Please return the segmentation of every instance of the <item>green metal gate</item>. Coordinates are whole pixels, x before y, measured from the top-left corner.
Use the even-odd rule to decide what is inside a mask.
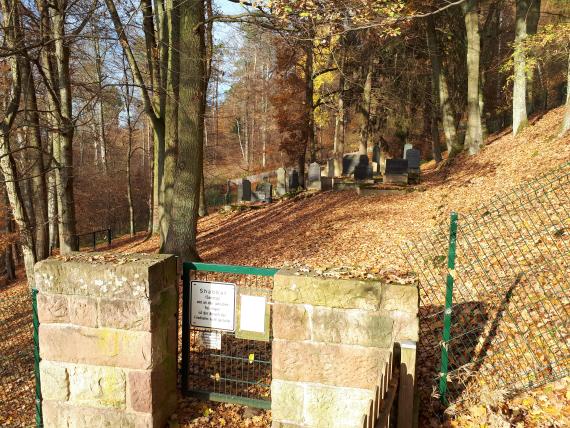
[[[182,345],[181,385],[183,394],[207,400],[227,402],[246,405],[270,410],[271,358],[271,297],[273,286],[273,277],[278,269],[215,264],[184,262],[183,268]],[[267,319],[264,334],[254,333],[246,334],[238,328],[223,329],[192,325],[197,316],[192,316],[192,307],[198,300],[192,298],[192,288],[213,285],[230,289],[235,286],[235,296],[262,299],[266,303],[264,315]],[[232,313],[235,318],[235,325],[239,326],[240,305],[238,297],[234,300],[236,309]]]

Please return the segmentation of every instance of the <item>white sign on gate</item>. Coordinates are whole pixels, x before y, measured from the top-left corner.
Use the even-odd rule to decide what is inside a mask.
[[[191,281],[191,326],[198,327],[202,327],[230,331],[235,331],[235,284],[227,283],[199,281]]]

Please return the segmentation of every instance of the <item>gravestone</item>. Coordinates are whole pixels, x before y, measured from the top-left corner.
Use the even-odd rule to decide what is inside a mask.
[[[420,150],[416,149],[409,149],[406,153],[406,158],[408,162],[408,181],[415,184],[419,183],[420,179],[420,170],[421,154]]]
[[[335,163],[334,159],[329,159],[327,162],[327,177],[332,178],[336,177],[335,176]]]
[[[309,165],[308,172],[308,182],[307,189],[312,190],[321,190],[321,169],[319,163],[314,162]]]
[[[251,201],[252,195],[251,187],[251,183],[248,179],[243,179],[241,184],[238,188],[238,202],[247,202]]]
[[[287,192],[287,173],[286,169],[281,167],[277,169],[276,174],[277,172],[277,178],[276,193],[278,197],[285,195]]]
[[[371,175],[372,171],[371,170],[371,165],[369,164],[369,160],[367,155],[360,155],[359,162],[354,170],[354,176],[355,180],[363,180],[368,179]]]
[[[348,153],[350,154],[345,154],[343,157],[343,168],[342,175],[346,176],[347,175],[353,174],[356,167],[359,163],[360,158],[360,154],[356,153]]]
[[[405,158],[408,162],[408,169],[419,169],[420,167],[421,155],[420,150],[416,149],[409,149],[406,153],[406,158]]]
[[[373,167],[372,170],[374,175],[380,173],[381,148],[379,144],[375,144],[373,148],[372,159],[372,163]]]
[[[256,201],[265,202],[272,202],[272,185],[268,181],[264,181],[257,184],[256,189],[253,196]]]
[[[386,167],[383,181],[386,184],[408,184],[408,160],[404,159],[386,159]]]
[[[375,144],[373,148],[372,157],[372,161],[378,163],[380,162],[380,153],[381,153],[379,144]]]
[[[227,180],[226,187],[226,192],[224,196],[224,200],[226,205],[232,204],[231,203],[231,184],[230,180]]]
[[[413,149],[413,145],[409,143],[407,143],[404,145],[403,154],[403,159],[406,159],[406,154],[408,150]]]
[[[297,170],[293,170],[289,180],[289,189],[290,191],[294,191],[298,189],[300,187],[299,180],[299,174]]]
[[[403,174],[407,173],[408,167],[408,161],[405,159],[400,159],[397,158],[393,159],[386,159],[386,174]]]

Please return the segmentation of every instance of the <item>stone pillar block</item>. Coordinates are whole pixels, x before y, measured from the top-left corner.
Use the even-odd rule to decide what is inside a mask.
[[[273,427],[362,427],[365,419],[367,426],[374,426],[377,416],[379,391],[385,392],[390,381],[391,365],[394,346],[405,340],[418,340],[418,287],[413,285],[388,284],[383,282],[354,279],[335,279],[282,269],[275,275],[273,292],[272,393],[272,405]],[[402,360],[406,374],[402,382],[405,390],[400,392],[402,402],[409,403],[408,396],[413,395],[415,360],[403,346]],[[401,419],[407,423],[407,414]]]
[[[176,408],[176,360],[177,344],[176,335],[178,302],[176,260],[172,255],[142,255],[78,254],[40,261],[34,268],[38,299],[40,358],[40,375],[43,399],[44,427],[111,427],[163,427]]]

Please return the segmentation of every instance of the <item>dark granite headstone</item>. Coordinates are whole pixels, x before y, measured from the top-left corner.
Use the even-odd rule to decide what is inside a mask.
[[[354,176],[355,180],[364,180],[368,178],[371,174],[371,169],[369,164],[369,160],[367,155],[360,155],[359,159],[359,163],[357,165],[354,170]]]
[[[251,183],[249,180],[245,179],[242,180],[241,191],[241,201],[251,201],[252,194]]]
[[[420,169],[421,154],[420,150],[416,149],[408,149],[406,153],[406,159],[408,162],[408,168],[411,169]]]
[[[401,159],[395,158],[397,159],[387,159],[386,164],[385,175],[402,174],[407,174],[408,170],[408,159]]]
[[[359,163],[360,155],[357,153],[348,153],[350,154],[345,154],[343,157],[343,168],[342,175],[349,175],[353,173],[354,173],[356,167]]]
[[[289,189],[295,191],[293,190],[297,190],[300,186],[299,181],[299,173],[295,170],[294,169],[290,177],[289,185]]]
[[[380,163],[380,157],[381,153],[379,144],[375,144],[373,148],[372,158],[372,162],[374,162],[378,164]]]

